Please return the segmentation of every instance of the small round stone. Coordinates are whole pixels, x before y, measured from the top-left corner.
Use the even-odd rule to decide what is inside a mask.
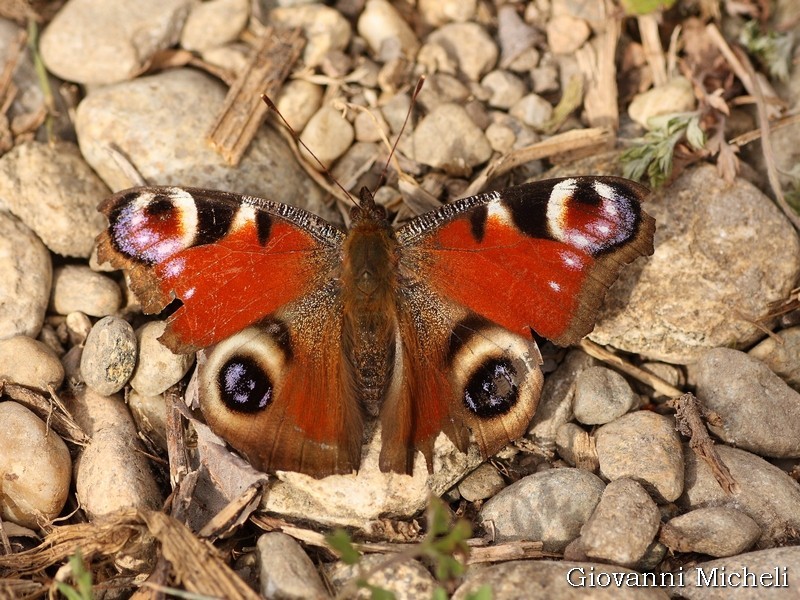
[[[744,552],[753,546],[761,535],[761,529],[753,519],[743,512],[734,508],[718,506],[697,509],[672,519],[663,525],[659,539],[674,552],[695,552],[716,557],[732,556]]]
[[[552,18],[548,21],[546,30],[548,46],[554,54],[570,54],[578,50],[589,37],[591,32],[589,25],[582,19],[575,18],[568,15],[560,15]]]
[[[66,80],[82,83],[106,84],[131,78],[139,74],[155,53],[176,43],[190,4],[185,0],[141,0],[130,3],[109,2],[105,0],[71,0],[65,3],[41,35],[40,50],[42,58],[49,71]]]
[[[106,226],[106,220],[97,209],[98,203],[110,193],[108,188],[87,164],[76,144],[64,142],[54,143],[27,142],[16,146],[0,158],[0,196],[8,209],[34,231],[49,249],[63,256],[87,258],[90,254],[96,237]]]
[[[458,486],[458,491],[463,498],[471,503],[493,497],[503,489],[507,485],[497,470],[487,463],[483,463],[476,469],[461,481]]]
[[[663,85],[655,87],[634,97],[628,109],[629,116],[643,127],[647,129],[652,129],[654,124],[651,119],[658,116],[691,111],[695,109],[696,101],[691,82],[683,77],[677,77]]]
[[[622,375],[604,367],[592,367],[580,373],[575,380],[575,394],[573,404],[573,412],[576,419],[580,422],[587,425],[598,425],[611,422],[631,410],[637,403],[638,398]]]
[[[643,558],[658,532],[660,523],[660,514],[657,506],[639,483],[630,479],[622,478],[610,482],[606,487],[595,510],[582,529],[580,543],[587,556],[600,562],[608,562],[632,568]]]
[[[496,70],[487,74],[481,81],[481,85],[489,90],[491,94],[488,102],[490,106],[497,108],[508,109],[521,99],[525,93],[525,86],[520,79],[507,71]]]
[[[77,496],[81,506],[91,521],[129,508],[144,510],[156,510],[162,503],[161,493],[154,479],[146,457],[141,450],[135,425],[125,403],[119,395],[101,396],[88,387],[78,389],[70,399],[68,406],[75,420],[91,438],[88,444],[82,449],[75,466],[75,484]]]
[[[543,98],[535,94],[528,94],[516,102],[509,110],[509,114],[537,130],[542,129],[551,117],[553,112],[553,106]]]
[[[4,211],[0,211],[0,279],[3,283],[0,287],[0,338],[7,338],[16,335],[36,336],[42,327],[50,293],[52,277],[51,255],[36,235],[27,227],[17,219]]]
[[[0,402],[0,471],[0,514],[3,519],[34,529],[51,522],[61,511],[68,497],[72,472],[72,465],[69,452],[64,442],[54,431],[48,429],[45,423],[34,413],[22,405],[12,401]]]
[[[157,339],[164,333],[165,325],[164,321],[152,321],[139,328],[136,333],[139,349],[138,360],[129,384],[139,393],[146,396],[154,396],[162,393],[182,379],[194,362],[194,354],[176,354],[171,351]]]
[[[122,319],[110,316],[102,319],[96,323],[87,337],[81,359],[81,373],[86,384],[99,394],[107,396],[121,390],[131,377],[135,366],[137,353],[136,336],[130,324]]]
[[[421,16],[426,23],[433,26],[440,26],[448,22],[467,22],[474,19],[477,8],[477,0],[420,0],[417,4]]]
[[[262,595],[266,598],[319,598],[328,597],[325,588],[314,564],[295,539],[282,532],[269,532],[258,537],[257,545],[260,573],[259,581]]]
[[[437,44],[444,48],[448,55],[452,56],[457,62],[460,70],[472,81],[478,81],[483,74],[487,73],[495,66],[498,56],[498,47],[492,38],[480,24],[473,23],[449,23],[434,31],[428,38],[429,43]]]
[[[409,143],[405,144],[401,142],[405,152],[416,160],[431,167],[457,171],[471,168],[484,162],[490,158],[492,150],[483,132],[477,127],[463,107],[456,104],[442,104],[427,115],[417,126]]]
[[[594,510],[600,498],[605,485],[600,478],[586,471],[571,468],[549,470],[530,475],[510,485],[486,502],[479,514],[479,520],[484,523],[492,521],[498,541],[521,540],[542,540],[545,550],[560,552],[574,539],[578,537],[581,528]]]
[[[645,411],[639,411],[625,415],[599,428],[596,434],[596,445],[601,475],[610,480],[626,477],[639,481],[659,502],[671,502],[679,497],[683,489],[684,470],[682,446],[672,418]]]
[[[357,565],[347,565],[340,561],[333,563],[326,573],[335,590],[340,591],[354,579],[360,576],[361,569],[365,569],[373,573],[369,580],[371,584],[393,593],[396,600],[411,600],[419,598],[432,598],[437,585],[433,577],[421,562],[412,558],[399,562],[393,562],[379,569],[379,565],[386,564],[387,556],[378,554],[364,555]]]
[[[303,61],[307,67],[315,67],[321,64],[328,52],[345,49],[350,41],[352,34],[350,24],[340,12],[322,4],[306,4],[308,5],[289,6],[276,8],[269,13],[269,22],[272,26],[289,28],[302,27],[307,42],[303,53]]]
[[[800,530],[800,485],[782,470],[750,452],[718,444],[714,447],[721,461],[728,469],[737,486],[735,493],[728,493],[721,486],[708,464],[687,448],[685,453],[686,471],[686,489],[676,503],[683,508],[695,509],[713,506],[727,506],[744,512],[758,524],[761,530],[761,535],[757,543],[760,548],[769,547],[784,543],[787,531]]]
[[[302,131],[308,122],[320,107],[323,94],[322,86],[300,79],[289,81],[283,86],[276,102],[277,108],[292,128],[296,131]]]
[[[25,336],[17,336],[0,341],[0,379],[4,379],[17,384],[35,388],[44,392],[48,392],[48,386],[56,389],[60,387],[65,375],[64,368],[52,349],[41,342]]]
[[[54,272],[50,303],[52,311],[63,316],[73,312],[82,312],[90,316],[101,317],[116,313],[120,308],[122,300],[122,294],[120,288],[113,280],[106,276],[92,271],[89,267],[81,265],[68,265],[57,268]]]
[[[183,48],[195,51],[200,51],[234,42],[246,25],[249,17],[249,11],[248,0],[213,0],[193,5],[185,24],[181,36],[180,43]]]
[[[762,362],[742,352],[727,348],[717,348],[706,351],[695,367],[697,396],[708,408],[722,416],[722,424],[709,426],[715,434],[728,443],[763,456],[786,458],[800,458],[800,394],[791,388]]]
[[[300,136],[302,141],[316,156],[323,165],[330,167],[333,162],[345,153],[354,140],[354,130],[352,125],[342,117],[342,113],[329,105],[324,105],[311,118]],[[311,165],[319,168],[316,162],[308,156]],[[301,153],[307,154],[304,148]]]
[[[401,53],[406,56],[411,57],[415,55],[420,45],[419,40],[412,29],[388,0],[368,0],[364,9],[359,18],[357,28],[359,33],[367,42],[375,53],[385,60],[395,58]],[[396,48],[387,48],[391,43]]]

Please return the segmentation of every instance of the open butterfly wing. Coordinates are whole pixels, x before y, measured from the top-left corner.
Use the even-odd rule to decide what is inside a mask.
[[[616,279],[622,267],[639,256],[651,254],[654,220],[641,210],[640,203],[648,192],[646,188],[623,179],[611,177],[574,177],[531,183],[463,199],[416,218],[397,231],[398,239],[406,252],[407,264],[438,293],[518,335],[528,335],[529,327],[557,344],[566,345],[576,342],[593,328],[596,314],[608,288]]]

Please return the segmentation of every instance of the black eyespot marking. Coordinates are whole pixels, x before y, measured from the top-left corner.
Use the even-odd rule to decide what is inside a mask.
[[[174,204],[170,197],[162,194],[156,194],[153,198],[147,205],[144,212],[149,216],[156,217],[170,216],[174,210]]]
[[[194,245],[201,245],[214,243],[226,235],[229,230],[236,210],[234,207],[224,204],[216,204],[212,202],[202,202],[196,202],[198,224]]]
[[[256,211],[256,220],[255,220],[258,239],[260,245],[265,246],[270,237],[271,233],[272,219],[269,214],[263,211]]]
[[[232,356],[223,366],[218,373],[218,383],[221,399],[228,408],[234,411],[244,413],[254,413],[265,409],[273,401],[274,386],[268,375],[256,361],[248,356]]]
[[[490,358],[485,362],[472,374],[464,390],[463,400],[469,411],[483,419],[487,419],[508,413],[518,401],[519,397],[518,375],[513,364],[507,358]]]
[[[543,239],[551,239],[550,234],[547,228],[547,207],[552,187],[539,185],[535,182],[506,189],[501,192],[501,200],[510,212],[515,226],[522,232],[531,237]]]
[[[469,220],[470,220],[471,233],[474,239],[479,243],[483,240],[485,233],[486,222],[488,215],[488,208],[486,205],[482,205],[475,208],[470,214]]]

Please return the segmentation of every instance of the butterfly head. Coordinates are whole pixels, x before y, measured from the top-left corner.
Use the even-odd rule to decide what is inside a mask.
[[[358,204],[351,209],[350,216],[353,224],[366,221],[375,222],[385,222],[387,219],[387,214],[385,208],[377,204],[371,191],[366,187],[362,187],[360,191]]]

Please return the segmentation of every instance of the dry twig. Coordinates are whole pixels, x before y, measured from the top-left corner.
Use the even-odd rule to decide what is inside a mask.
[[[708,432],[702,418],[714,423],[720,421],[719,416],[707,410],[693,394],[687,393],[667,402],[666,405],[676,410],[676,428],[681,434],[690,438],[690,446],[697,456],[707,463],[718,483],[726,493],[731,494],[738,491],[738,485],[727,467],[721,460],[715,448],[715,444]]]

